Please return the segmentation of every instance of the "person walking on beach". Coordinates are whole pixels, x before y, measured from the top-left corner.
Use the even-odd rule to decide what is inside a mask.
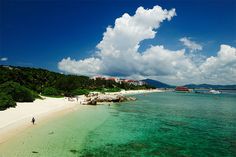
[[[33,123],[33,126],[35,122],[35,118],[33,117],[31,122]]]

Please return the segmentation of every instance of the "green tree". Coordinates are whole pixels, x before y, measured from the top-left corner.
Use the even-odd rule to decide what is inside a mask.
[[[76,89],[72,91],[71,94],[74,95],[81,95],[85,94],[85,95],[89,94],[89,90],[85,89]]]
[[[11,81],[7,81],[9,82],[6,82],[0,85],[0,91],[2,91],[6,94],[12,96],[13,100],[17,102],[31,102],[35,100],[36,96],[34,92],[27,88],[23,86],[22,86],[18,83]]]
[[[103,90],[106,92],[120,92],[121,90],[121,89],[116,87],[114,88],[110,88]]]
[[[78,88],[78,83],[75,76],[65,76],[61,78],[56,82],[56,87],[61,90],[64,91],[69,92],[67,91],[71,91],[77,88]]]
[[[16,105],[16,103],[11,96],[4,93],[0,92],[0,110],[4,110],[10,107],[15,107]]]
[[[113,80],[107,80],[103,78],[97,78],[96,80],[88,79],[90,78],[86,76],[66,75],[57,73],[42,69],[31,68],[27,67],[2,66],[0,64],[0,85],[9,81],[17,82],[19,84],[34,92],[32,97],[37,97],[37,93],[43,92],[44,88],[50,87],[54,88],[60,91],[62,95],[71,95],[73,91],[77,89],[98,90],[104,91],[104,89],[107,89],[118,88],[127,90],[132,89],[144,89],[153,88],[149,86],[135,86],[125,82],[120,83],[116,82]],[[15,97],[12,98],[15,99]]]
[[[49,96],[60,96],[61,95],[60,91],[55,88],[51,87],[46,87],[48,88],[44,88],[42,92],[42,95]]]

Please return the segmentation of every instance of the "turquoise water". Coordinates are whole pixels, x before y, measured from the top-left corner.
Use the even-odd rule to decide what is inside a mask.
[[[221,157],[226,156],[231,157],[236,156],[236,95],[230,94],[213,95],[209,94],[174,93],[155,93],[144,95],[136,95],[137,101],[109,105],[92,106],[88,108],[84,108],[59,118],[53,119],[44,124],[38,124],[36,127],[29,129],[17,137],[0,146],[0,156],[41,156],[45,157],[68,156],[107,156],[111,157],[136,156],[155,156],[166,157],[170,156],[177,157],[203,157],[208,156]]]

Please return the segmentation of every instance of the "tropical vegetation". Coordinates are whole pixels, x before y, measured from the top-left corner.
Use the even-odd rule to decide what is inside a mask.
[[[0,106],[1,104],[0,110],[6,109],[8,107],[14,107],[15,102],[33,102],[36,98],[40,98],[39,95],[50,96],[54,97],[71,96],[86,94],[92,91],[107,92],[115,92],[119,91],[123,89],[127,90],[134,89],[132,90],[139,89],[146,89],[151,87],[147,85],[140,86],[122,82],[123,83],[119,83],[112,80],[100,79],[91,79],[87,76],[67,75],[62,74],[50,71],[44,69],[40,69],[25,67],[4,66],[0,66],[0,93],[1,91],[0,100]]]

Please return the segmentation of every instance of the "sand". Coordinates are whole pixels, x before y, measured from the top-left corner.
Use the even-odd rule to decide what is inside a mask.
[[[82,105],[85,99],[85,95],[84,97],[83,95],[78,97],[78,101],[76,98],[69,100],[67,99],[69,98],[52,98],[46,97],[45,96],[43,100],[39,99],[38,99],[33,102],[25,103],[17,103],[17,106],[14,108],[10,108],[6,110],[2,111],[0,111],[0,143],[4,142],[8,139],[19,133],[29,127],[33,127],[33,124],[30,122],[33,116],[36,120],[36,124],[39,123],[45,119],[50,118],[50,116],[59,114],[60,113],[70,112],[74,110],[78,110],[81,106],[86,107],[86,105]],[[112,94],[137,94],[155,92],[161,92],[161,90],[155,90],[136,90],[124,91],[112,93]]]
[[[131,90],[125,91],[125,90],[118,92],[111,93],[114,94],[120,94],[127,95],[142,94],[148,93],[159,92],[163,92],[163,90],[157,89],[152,89],[148,90]]]
[[[0,143],[4,142],[6,140],[13,135],[22,131],[26,128],[28,127],[32,127],[33,126],[31,122],[32,117],[34,117],[36,121],[36,124],[40,122],[47,117],[53,114],[58,114],[58,113],[63,111],[64,112],[72,111],[75,109],[77,109],[80,104],[75,98],[74,101],[70,101],[69,102],[67,98],[54,98],[44,97],[43,101],[42,99],[37,99],[33,102],[23,103],[17,103],[17,106],[14,108],[10,108],[6,110],[2,111],[0,111]],[[82,101],[82,98],[79,98],[79,101]]]

